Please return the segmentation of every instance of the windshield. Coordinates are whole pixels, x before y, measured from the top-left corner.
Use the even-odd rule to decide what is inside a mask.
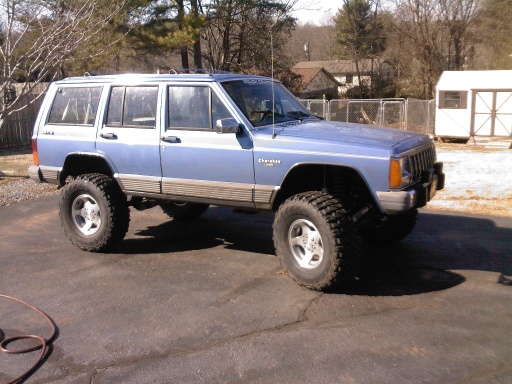
[[[281,83],[274,82],[273,87],[271,79],[246,79],[226,82],[222,83],[224,88],[254,127],[257,127],[274,123],[280,123],[292,121],[301,121],[308,118],[316,118],[313,114],[304,107],[295,96],[288,91]]]

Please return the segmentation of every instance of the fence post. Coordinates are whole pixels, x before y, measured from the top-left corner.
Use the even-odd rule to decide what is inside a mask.
[[[403,108],[404,112],[403,121],[403,129],[407,131],[408,129],[408,99],[404,99],[403,102]]]
[[[429,100],[427,104],[427,117],[426,130],[426,134],[430,134],[430,109],[431,101]],[[433,133],[434,135],[434,132]]]

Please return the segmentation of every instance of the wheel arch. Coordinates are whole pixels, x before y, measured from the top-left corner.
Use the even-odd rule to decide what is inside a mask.
[[[320,191],[329,193],[335,196],[344,193],[354,193],[368,200],[372,205],[376,204],[376,199],[363,176],[357,170],[350,166],[314,163],[302,163],[297,164],[288,171],[279,189],[273,202],[273,211],[277,210],[280,205],[288,198],[299,193],[310,191]]]
[[[63,168],[59,175],[59,182],[61,185],[65,184],[68,177],[75,177],[82,174],[100,173],[108,176],[114,179],[114,172],[108,162],[107,159],[102,156],[94,154],[72,153],[66,157]]]

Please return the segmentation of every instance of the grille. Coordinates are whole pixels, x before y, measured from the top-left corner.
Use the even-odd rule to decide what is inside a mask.
[[[410,172],[412,176],[412,180],[416,181],[420,179],[422,171],[433,167],[433,165],[436,159],[436,154],[435,149],[432,145],[431,147],[416,153],[409,155],[409,160]]]

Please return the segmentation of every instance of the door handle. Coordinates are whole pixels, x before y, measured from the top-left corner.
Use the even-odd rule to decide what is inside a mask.
[[[112,133],[102,133],[99,135],[103,138],[108,139],[116,139],[118,138],[116,134]]]
[[[166,142],[173,143],[181,143],[181,139],[176,136],[166,136],[162,137],[162,140]]]

